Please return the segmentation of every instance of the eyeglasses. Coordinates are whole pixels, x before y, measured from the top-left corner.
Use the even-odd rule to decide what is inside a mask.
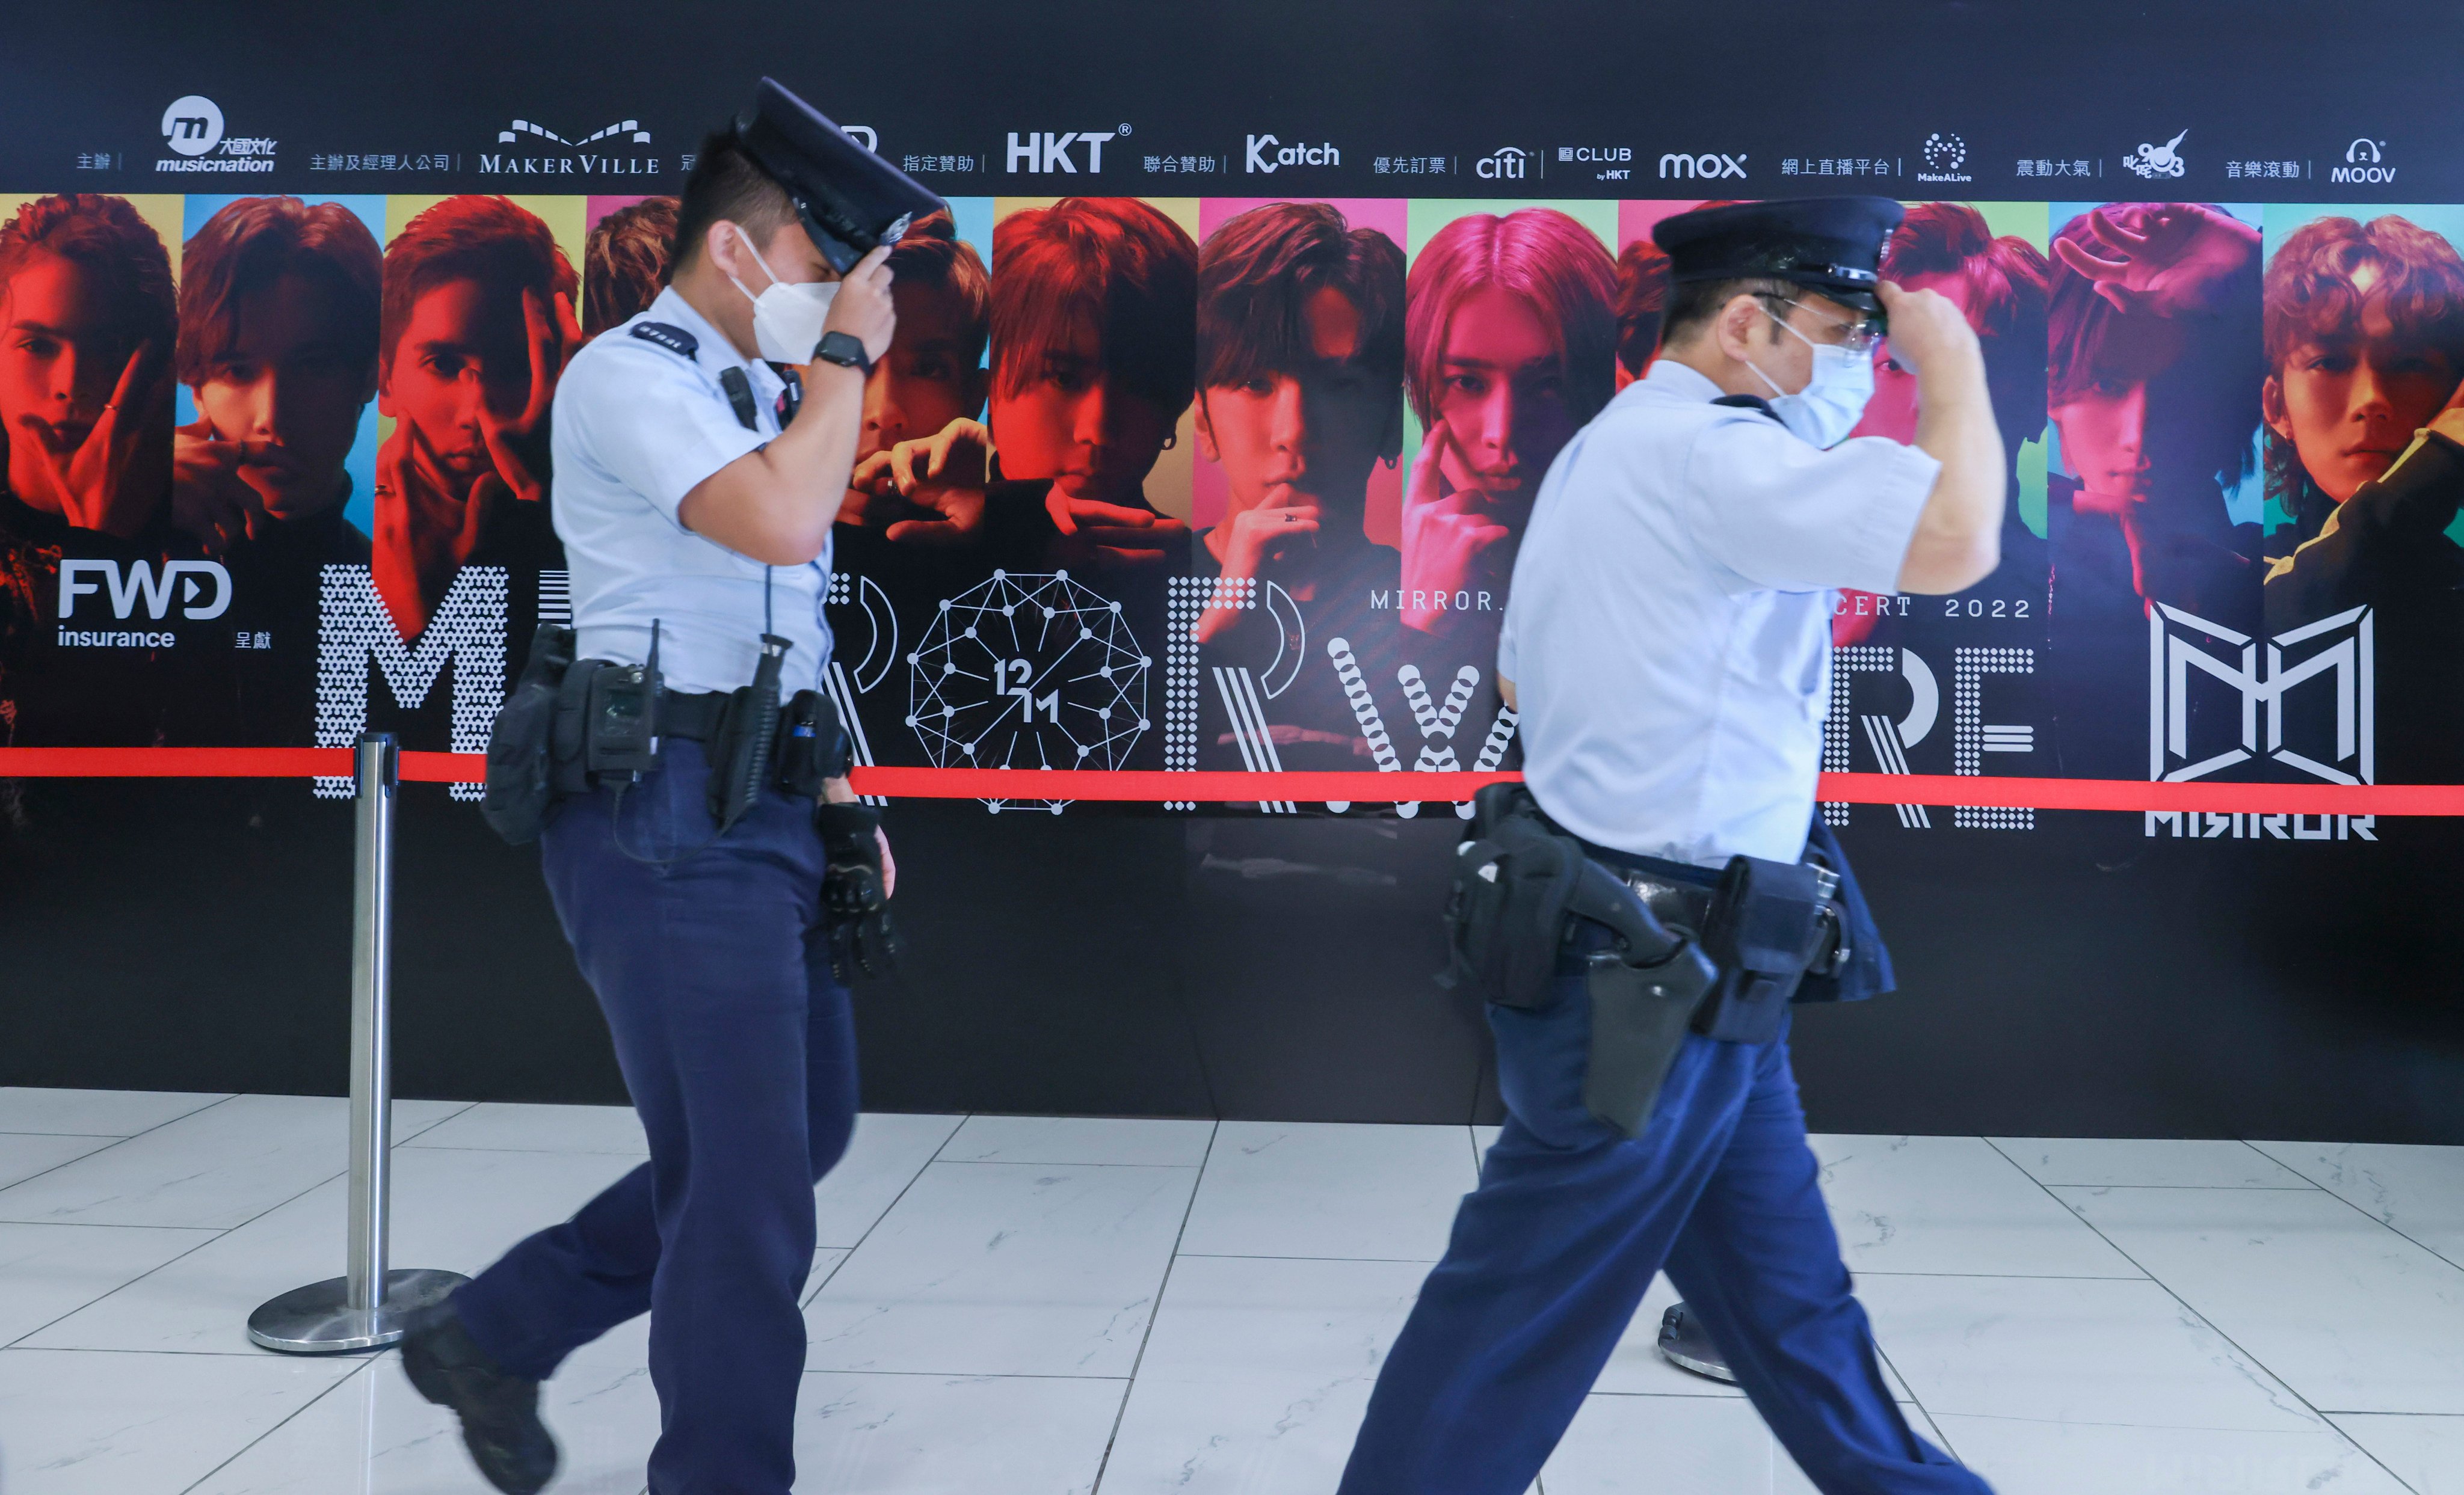
[[[1879,315],[1870,315],[1854,320],[1844,321],[1825,317],[1799,299],[1777,297],[1782,303],[1795,309],[1809,311],[1824,327],[1836,331],[1834,343],[1855,353],[1869,354],[1885,338],[1887,331],[1886,321]]]

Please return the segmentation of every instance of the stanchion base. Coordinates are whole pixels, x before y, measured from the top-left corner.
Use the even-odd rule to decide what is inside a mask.
[[[1688,1313],[1681,1303],[1665,1311],[1657,1342],[1659,1352],[1671,1363],[1693,1374],[1727,1384],[1736,1384],[1736,1378],[1698,1320]]]
[[[404,1318],[412,1310],[438,1301],[469,1279],[457,1273],[432,1269],[397,1269],[389,1272],[382,1305],[373,1309],[354,1309],[347,1305],[347,1278],[337,1278],[294,1289],[267,1302],[252,1314],[247,1328],[251,1340],[263,1348],[288,1353],[335,1353],[388,1348],[402,1338]]]

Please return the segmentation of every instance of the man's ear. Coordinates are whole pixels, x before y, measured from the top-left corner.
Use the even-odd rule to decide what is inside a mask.
[[[2289,443],[2294,439],[2279,376],[2271,372],[2263,382],[2261,394],[2262,417],[2269,429],[2276,435]]]
[[[1397,397],[1390,403],[1384,426],[1380,435],[1378,454],[1382,461],[1391,464],[1398,460],[1402,451],[1404,436],[1404,403],[1397,390]]]
[[[380,386],[381,364],[373,360],[367,368],[366,373],[357,404],[362,407],[377,396]]]
[[[1198,392],[1193,418],[1193,427],[1199,454],[1209,463],[1218,463],[1221,461],[1220,450],[1212,430],[1210,414],[1203,386]]]
[[[1754,351],[1753,337],[1754,328],[1764,320],[1758,300],[1749,293],[1740,292],[1725,302],[1713,319],[1712,333],[1722,353],[1738,362],[1748,361]]]
[[[381,353],[372,374],[371,384],[379,405],[380,414],[386,416],[398,416],[398,412],[392,407],[389,388],[391,361],[390,354]]]

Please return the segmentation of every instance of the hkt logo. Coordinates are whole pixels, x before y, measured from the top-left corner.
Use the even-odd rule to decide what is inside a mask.
[[[1545,159],[1538,152],[1507,145],[1477,161],[1474,167],[1476,175],[1485,180],[1513,181],[1545,174],[1543,170],[1529,169]]]
[[[1331,144],[1282,146],[1274,134],[1246,136],[1246,171],[1253,173],[1271,173],[1284,166],[1298,165],[1339,165],[1341,162],[1338,148]]]
[[[1699,179],[1744,178],[1748,176],[1746,152],[1729,155],[1716,152],[1692,155],[1671,152],[1660,157],[1659,175],[1661,179]]]
[[[1080,169],[1070,152],[1078,144],[1086,147],[1086,171],[1091,175],[1101,170],[1101,146],[1106,143],[1133,133],[1126,122],[1108,132],[1028,132],[1023,138],[1017,132],[1007,133],[1007,171],[1031,173],[1063,172],[1074,174]]]
[[[2187,128],[2161,146],[2143,142],[2135,151],[2124,156],[2122,163],[2124,167],[2143,179],[2152,179],[2157,177],[2179,178],[2184,175],[2186,165],[2177,150],[2188,132]]]
[[[1601,166],[1595,179],[1605,181],[1622,181],[1630,179],[1633,155],[1631,147],[1590,147],[1559,146],[1556,159],[1560,163]]]
[[[2330,168],[2330,181],[2336,183],[2360,184],[2389,184],[2395,179],[2396,167],[2384,165],[2385,143],[2359,137],[2348,144],[2343,156],[2346,165]]]
[[[184,618],[197,622],[222,616],[232,599],[231,575],[221,563],[209,561],[178,561],[165,563],[158,574],[145,560],[129,562],[124,573],[116,561],[65,559],[60,562],[58,618],[73,618],[78,598],[107,591],[115,619],[127,620],[142,600],[149,618],[160,621],[170,611],[176,583]],[[210,603],[200,602],[209,579],[213,585]]]
[[[498,152],[483,153],[478,157],[481,174],[622,175],[653,175],[662,172],[659,157],[650,154],[616,156],[591,149],[604,143],[650,145],[651,134],[631,118],[611,123],[577,141],[569,141],[557,132],[535,121],[517,119],[497,134],[498,143],[523,145],[541,143],[561,148],[560,153],[541,156],[517,155]]]
[[[211,99],[191,94],[175,100],[165,111],[160,127],[172,156],[157,160],[156,170],[173,172],[264,172],[274,170],[276,142],[268,138],[226,137],[224,113]]]

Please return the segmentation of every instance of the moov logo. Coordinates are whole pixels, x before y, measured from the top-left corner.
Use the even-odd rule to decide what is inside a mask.
[[[148,619],[164,620],[173,606],[175,586],[183,617],[195,622],[220,617],[229,607],[233,594],[230,573],[221,563],[209,561],[179,561],[166,562],[158,573],[146,560],[122,563],[115,561],[65,559],[60,561],[58,617],[64,620],[73,618],[79,598],[106,594],[115,619],[128,620],[142,602]]]
[[[1518,181],[1545,175],[1545,157],[1538,151],[1510,146],[1505,146],[1477,161],[1474,167],[1475,174],[1484,180],[1500,181]]]
[[[1284,166],[1302,165],[1341,165],[1339,150],[1332,143],[1282,145],[1274,134],[1246,135],[1245,169],[1252,173],[1271,173]]]
[[[1075,151],[1084,147],[1086,172],[1092,175],[1101,171],[1101,150],[1104,143],[1132,133],[1131,127],[1126,122],[1108,132],[1080,131],[1007,133],[1006,169],[1010,172],[1076,174],[1080,168]]]
[[[2330,182],[2348,184],[2388,184],[2394,181],[2397,168],[2384,164],[2385,142],[2357,138],[2347,145],[2343,158],[2346,165],[2331,167]]]
[[[1659,176],[1662,179],[1699,179],[1744,178],[1748,176],[1747,154],[1704,153],[1693,155],[1673,152],[1661,155],[1659,164]]]
[[[209,154],[222,142],[225,124],[222,111],[212,100],[202,96],[190,95],[177,99],[165,110],[161,126],[168,149],[181,156],[195,157]]]
[[[572,142],[545,125],[517,118],[496,135],[498,143],[541,150],[541,155],[499,151],[479,154],[479,173],[496,175],[655,175],[661,172],[660,159],[654,154],[616,154],[612,151],[627,144],[650,145],[651,134],[635,120],[627,119],[610,124]]]

